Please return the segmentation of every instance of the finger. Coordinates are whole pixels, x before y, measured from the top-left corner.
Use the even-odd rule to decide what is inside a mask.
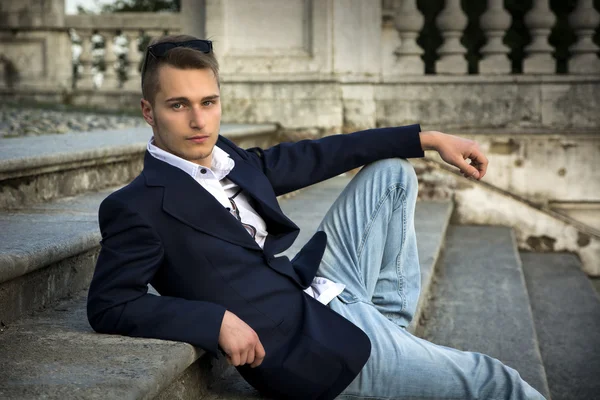
[[[252,364],[255,360],[255,350],[254,348],[248,351],[246,360],[245,364]]]
[[[461,158],[457,158],[454,164],[454,165],[458,167],[463,175],[467,177],[473,177],[474,179],[478,179],[479,177],[479,171],[473,166],[472,166],[463,159]]]
[[[253,368],[259,366],[263,361],[266,355],[264,348],[262,344],[259,339],[256,346],[255,347],[255,357],[254,361],[251,366]]]
[[[240,355],[240,360],[238,365],[245,365],[247,362],[248,355],[248,351],[242,351]]]
[[[489,162],[486,156],[478,148],[474,148],[471,152],[468,157],[471,161],[471,165],[473,165],[479,172],[479,179],[485,175],[487,168]]]
[[[239,366],[240,364],[240,354],[239,352],[235,352],[230,356],[231,358],[231,364],[234,366]]]

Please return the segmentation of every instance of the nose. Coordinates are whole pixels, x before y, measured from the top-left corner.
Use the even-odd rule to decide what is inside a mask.
[[[190,127],[193,128],[198,129],[202,129],[205,125],[205,119],[203,114],[204,112],[201,107],[193,107],[190,111]]]

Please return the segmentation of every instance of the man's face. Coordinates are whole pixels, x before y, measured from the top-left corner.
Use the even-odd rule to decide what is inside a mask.
[[[153,106],[146,100],[142,99],[142,111],[145,119],[153,128],[155,145],[160,148],[184,159],[207,167],[211,167],[212,157],[212,151],[218,138],[221,114],[220,91],[215,77],[211,69],[180,69],[167,65],[162,65],[159,70],[159,82],[160,89],[156,95]]]

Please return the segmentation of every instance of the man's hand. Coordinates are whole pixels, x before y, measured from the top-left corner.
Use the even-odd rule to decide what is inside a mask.
[[[227,355],[228,362],[234,366],[239,366],[249,364],[253,368],[261,364],[265,356],[265,351],[256,332],[248,325],[234,314],[226,310],[221,326],[219,338],[219,345]]]
[[[478,144],[474,141],[450,135],[435,131],[426,131],[420,133],[421,143],[423,150],[436,150],[444,161],[454,166],[458,167],[463,175],[468,178],[470,177],[479,180],[485,175],[488,164],[488,160],[479,148]],[[470,164],[466,161],[468,158],[471,162]]]

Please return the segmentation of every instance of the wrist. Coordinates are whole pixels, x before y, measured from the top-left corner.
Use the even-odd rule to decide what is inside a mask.
[[[423,131],[419,133],[421,145],[423,151],[432,150],[436,150],[438,142],[441,132],[433,131]]]

